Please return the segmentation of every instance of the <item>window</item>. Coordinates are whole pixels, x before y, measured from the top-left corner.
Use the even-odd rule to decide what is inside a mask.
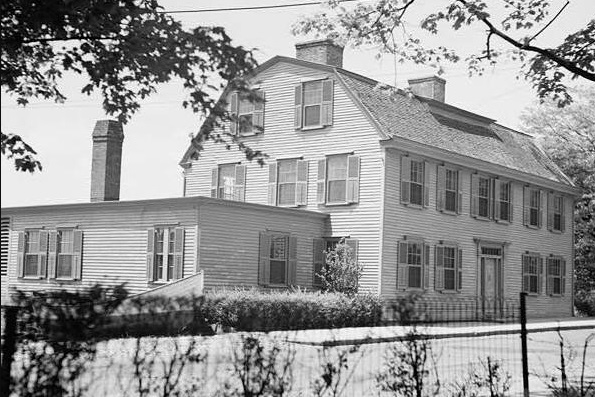
[[[295,285],[296,281],[297,251],[297,238],[285,233],[269,232],[260,232],[260,255],[258,279],[259,284],[264,285]]]
[[[260,90],[256,90],[255,95],[260,98],[252,100],[237,93],[232,93],[230,101],[230,110],[232,118],[231,123],[231,134],[247,135],[259,133],[263,131],[264,127],[264,92]]]
[[[561,232],[565,231],[564,206],[564,200],[563,196],[557,195],[549,192],[548,197],[548,230],[552,231]]]
[[[462,193],[460,187],[459,174],[458,170],[448,168],[444,166],[438,166],[437,171],[437,210],[453,213],[457,213],[460,212],[461,199]]]
[[[353,250],[353,257],[357,262],[358,244],[358,240],[350,238],[338,237],[334,238],[322,238],[313,240],[313,285],[317,286],[321,286],[321,279],[317,276],[321,271],[324,266],[326,266],[326,253],[334,249],[339,242],[344,239],[345,244]]]
[[[180,227],[157,227],[148,231],[147,262],[147,276],[150,282],[166,282],[182,278],[183,272],[184,229]]]
[[[49,232],[48,269],[48,278],[62,280],[78,280],[82,278],[82,257],[83,231],[76,229],[62,229]]]
[[[296,129],[307,128],[314,128],[332,125],[333,121],[333,106],[334,84],[333,80],[328,79],[326,80],[320,80],[305,82],[300,84],[295,87],[295,104],[294,125]]]
[[[541,292],[543,259],[537,254],[528,253],[522,256],[523,289],[523,292],[534,294],[540,294]]]
[[[512,222],[512,196],[511,183],[505,181],[495,180],[494,184],[495,188],[495,212],[494,216],[496,220],[507,222]]]
[[[245,201],[245,190],[246,166],[237,164],[224,164],[212,169],[211,193],[211,197],[237,201]]]
[[[74,262],[74,230],[61,230],[57,232],[58,243],[56,273],[56,278],[66,278],[68,279],[73,278]]]
[[[478,174],[471,174],[471,215],[477,218],[488,219],[495,218],[493,211],[494,203],[493,185],[498,182],[497,180]]]
[[[541,196],[541,192],[538,188],[524,187],[524,225],[534,228],[541,228],[542,222],[542,213]]]
[[[489,212],[490,206],[490,179],[481,177],[480,176],[478,186],[478,216],[481,217],[488,218],[490,214]]]
[[[405,204],[409,204],[417,206],[429,206],[429,168],[425,162],[420,160],[414,160],[407,156],[403,156],[401,160],[401,202]]]
[[[429,283],[428,263],[430,246],[420,241],[399,241],[398,255],[399,261],[398,266],[397,287],[401,289],[416,289],[427,288]]]
[[[29,230],[24,232],[20,232],[18,236],[17,265],[17,277],[40,278],[46,278],[47,262],[48,240],[48,232],[41,230]]]
[[[455,245],[441,244],[435,246],[435,256],[434,260],[435,264],[435,289],[438,291],[460,291],[462,287],[462,251]]]
[[[547,284],[546,288],[548,295],[565,295],[566,264],[563,258],[555,256],[551,256],[547,258]]]
[[[280,160],[275,163],[269,164],[269,180],[268,201],[269,205],[276,205],[289,207],[307,205],[307,192],[308,170],[309,163],[307,160],[295,159],[289,159],[287,160]]]
[[[347,204],[359,202],[359,184],[360,162],[359,156],[346,154],[342,155],[335,155],[329,156],[325,159],[319,160],[318,165],[317,196],[317,202],[320,204]]]
[[[40,248],[40,231],[30,231],[26,233],[25,261],[24,276],[27,277],[35,277],[39,276]]]

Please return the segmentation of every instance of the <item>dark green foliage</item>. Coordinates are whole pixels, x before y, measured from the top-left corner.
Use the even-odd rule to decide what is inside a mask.
[[[336,292],[351,295],[357,294],[359,286],[359,281],[363,271],[363,266],[357,262],[353,249],[345,243],[344,237],[332,250],[326,251],[325,266],[321,269],[320,273],[316,275],[321,281],[323,290],[327,292]]]
[[[225,328],[230,327],[238,331],[262,331],[312,329],[372,326],[379,325],[381,321],[382,305],[380,298],[373,295],[357,295],[350,297],[340,293],[292,292],[275,292],[265,293],[253,289],[249,290],[224,290],[208,293],[205,297],[203,312],[207,323],[221,326]]]

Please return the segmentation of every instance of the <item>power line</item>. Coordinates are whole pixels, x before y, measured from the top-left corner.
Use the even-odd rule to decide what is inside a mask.
[[[318,5],[322,4],[318,1],[311,2],[307,2],[288,4],[277,4],[258,6],[235,7],[219,8],[203,9],[183,10],[163,11],[160,13],[172,14],[195,13],[217,12],[238,11],[254,10],[271,9],[298,7],[314,5]],[[359,0],[341,0],[340,3],[357,1]]]

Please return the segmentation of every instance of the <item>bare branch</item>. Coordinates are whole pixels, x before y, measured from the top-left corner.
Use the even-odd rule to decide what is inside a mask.
[[[565,4],[552,19],[548,24],[547,24],[538,32],[531,38],[527,41],[527,44],[531,42],[554,22],[557,18],[568,5],[571,2],[568,0],[567,1]]]

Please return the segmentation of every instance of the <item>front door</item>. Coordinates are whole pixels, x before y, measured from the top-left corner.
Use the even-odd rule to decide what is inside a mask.
[[[491,319],[499,316],[502,308],[502,261],[501,257],[484,255],[480,259],[480,287],[482,315],[485,318]]]

